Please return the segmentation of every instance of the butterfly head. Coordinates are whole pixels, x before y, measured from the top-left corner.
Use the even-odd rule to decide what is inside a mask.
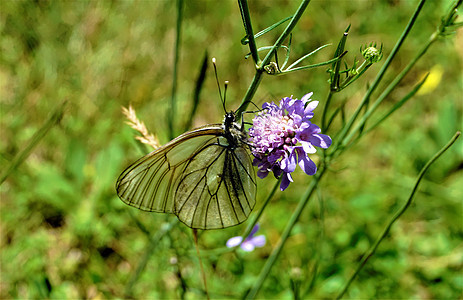
[[[224,128],[225,131],[229,131],[233,126],[236,119],[235,115],[236,114],[232,111],[225,113],[223,124]]]

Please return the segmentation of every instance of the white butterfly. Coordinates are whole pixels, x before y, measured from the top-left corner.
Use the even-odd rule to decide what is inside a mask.
[[[225,115],[224,123],[207,125],[194,129],[179,136],[168,143],[138,160],[121,173],[117,181],[116,188],[118,196],[127,204],[142,210],[175,214],[181,222],[192,228],[201,229],[216,229],[230,227],[241,223],[246,220],[255,205],[256,193],[256,175],[252,165],[252,160],[248,152],[247,136],[243,125],[235,122],[235,115],[232,111]]]

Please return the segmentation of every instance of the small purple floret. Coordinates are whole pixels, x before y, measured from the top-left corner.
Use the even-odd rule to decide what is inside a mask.
[[[265,178],[269,172],[273,172],[275,177],[282,177],[280,188],[283,192],[293,180],[290,174],[295,171],[297,164],[308,175],[314,175],[317,170],[315,163],[307,156],[316,152],[316,147],[327,148],[331,145],[331,138],[327,135],[321,134],[321,129],[316,125],[309,121],[314,115],[313,110],[318,106],[318,101],[313,101],[310,99],[313,93],[308,93],[300,99],[292,99],[292,97],[286,97],[281,100],[279,106],[272,102],[263,104],[263,110],[256,115],[253,120],[253,125],[249,130],[250,140],[253,146],[252,152],[255,158],[253,164],[259,168],[257,174],[259,178]]]
[[[254,236],[254,235],[258,230],[260,225],[256,224],[249,235],[243,242],[243,236],[236,236],[231,238],[226,242],[226,246],[229,248],[235,247],[239,245],[244,251],[248,252],[252,251],[257,247],[262,247],[266,244],[266,240],[264,235]]]

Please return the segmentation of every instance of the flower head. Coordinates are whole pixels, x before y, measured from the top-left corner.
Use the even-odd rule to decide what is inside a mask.
[[[365,49],[361,48],[361,52],[363,56],[368,62],[373,63],[379,62],[382,58],[383,56],[382,49],[382,45],[378,50],[376,43],[370,43],[369,47],[365,46]]]
[[[264,235],[254,236],[254,235],[258,230],[260,225],[256,224],[251,232],[248,237],[245,238],[243,242],[243,236],[236,236],[229,239],[226,244],[227,247],[230,248],[240,245],[240,246],[244,251],[248,252],[252,251],[257,247],[262,247],[266,244],[266,240]]]
[[[257,114],[253,120],[253,125],[249,130],[250,140],[253,145],[252,153],[254,156],[254,165],[258,166],[258,170],[257,175],[261,178],[265,178],[269,172],[273,172],[276,177],[282,176],[280,187],[282,191],[286,189],[293,180],[290,173],[296,170],[297,163],[305,173],[309,175],[314,175],[317,170],[315,163],[306,155],[316,153],[316,147],[327,148],[331,145],[331,137],[320,133],[321,131],[317,125],[311,123],[310,120],[314,115],[313,110],[318,106],[318,101],[311,101],[312,92],[303,96],[300,100],[289,97],[283,98],[280,102],[279,106],[273,103],[264,103],[262,107],[264,110]]]

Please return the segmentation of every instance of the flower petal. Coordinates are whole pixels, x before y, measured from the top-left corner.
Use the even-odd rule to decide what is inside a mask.
[[[290,155],[282,160],[280,166],[281,164],[281,169],[285,172],[290,173],[294,171],[295,171],[297,164],[297,160],[296,153],[295,151],[291,151]]]
[[[305,153],[310,154],[316,153],[316,148],[309,142],[304,141],[300,141],[300,142]]]
[[[226,245],[229,249],[230,248],[237,246],[242,242],[243,238],[240,236],[236,236],[234,237],[233,237],[228,240],[227,239]]]
[[[255,246],[252,242],[248,241],[246,241],[242,243],[240,247],[245,251],[248,252],[250,252],[254,250]]]
[[[265,245],[266,241],[266,239],[264,235],[261,235],[253,237],[251,241],[249,242],[252,242],[255,247],[263,247]]]
[[[316,165],[307,155],[302,149],[298,148],[299,149],[296,149],[298,153],[298,163],[302,170],[308,175],[313,175],[315,174],[317,170],[317,166]]]
[[[252,239],[252,238],[254,235],[259,229],[259,225],[257,223],[253,228],[251,232],[247,238],[245,239],[249,240],[247,239]]]
[[[330,146],[332,142],[331,138],[327,135],[321,134],[314,134],[310,137],[309,141],[314,145],[325,149],[329,147]]]
[[[304,113],[307,114],[311,114],[313,117],[313,109],[314,111],[317,106],[318,106],[319,102],[320,101],[313,101],[309,102],[305,108]]]
[[[289,186],[290,182],[293,182],[293,180],[290,174],[291,173],[284,173],[282,176],[282,178],[280,186],[280,190],[283,191]]]
[[[301,101],[305,103],[309,101],[310,101],[310,99],[313,94],[313,92],[311,92],[309,93],[304,95],[301,99]]]

